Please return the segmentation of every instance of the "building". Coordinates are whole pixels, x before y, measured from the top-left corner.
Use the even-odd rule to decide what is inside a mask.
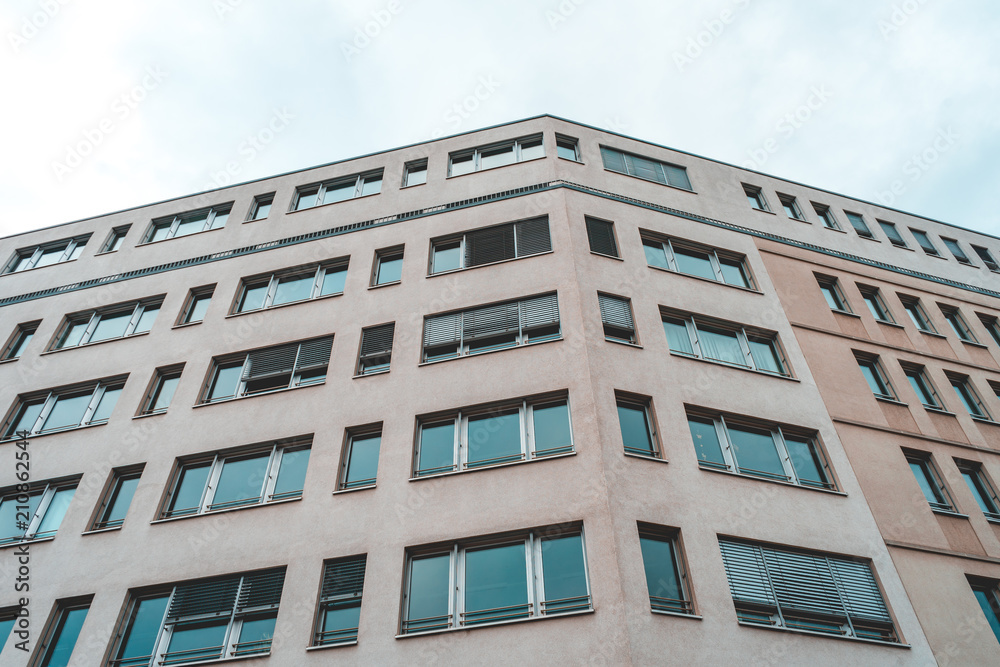
[[[0,624],[3,665],[172,665],[253,658],[266,665],[554,662],[607,665],[661,663],[1000,664],[1000,499],[1000,290],[997,238],[549,116],[542,116],[0,239],[2,470]],[[13,588],[26,575],[30,591]]]

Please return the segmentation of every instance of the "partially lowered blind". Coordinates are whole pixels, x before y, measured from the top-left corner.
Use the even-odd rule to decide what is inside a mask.
[[[588,217],[585,219],[590,249],[594,252],[614,257],[618,257],[618,253],[613,228],[613,223]]]
[[[601,151],[602,158],[605,169],[625,174],[628,173],[625,166],[624,157],[621,152],[602,146]]]
[[[232,614],[240,582],[240,575],[236,575],[192,582],[177,585],[175,589],[168,613],[169,618],[179,618],[212,614]]]
[[[387,356],[391,354],[394,334],[394,323],[383,325],[366,329],[362,332],[361,357],[382,356]]]
[[[426,318],[424,324],[424,347],[434,347],[454,344],[458,344],[461,339],[461,312]]]
[[[602,320],[604,324],[613,326],[621,329],[634,330],[634,323],[629,302],[625,299],[601,294],[599,297],[599,303]]]
[[[296,367],[298,371],[327,366],[329,362],[332,347],[333,337],[325,337],[302,342],[300,345],[300,350]]]
[[[243,380],[252,380],[277,375],[290,373],[293,371],[298,350],[300,344],[283,345],[249,352],[249,357],[243,373]]]
[[[519,323],[518,302],[509,302],[470,310],[463,312],[463,335],[465,340],[488,337],[510,333],[517,333]]]
[[[282,592],[286,568],[282,567],[248,574],[244,575],[237,604],[236,611],[241,612],[249,609],[270,608],[278,606]]]
[[[327,563],[324,572],[321,596],[322,601],[347,597],[361,597],[363,589],[366,566],[366,555],[361,555],[348,558],[341,559]]]
[[[543,327],[558,326],[560,322],[557,294],[553,293],[528,299],[521,302],[521,309],[522,327],[526,330]]]
[[[466,233],[466,250],[465,266],[470,267],[515,258],[515,233],[513,224],[506,224]]]
[[[516,223],[517,257],[551,251],[551,241],[548,220],[546,216]]]

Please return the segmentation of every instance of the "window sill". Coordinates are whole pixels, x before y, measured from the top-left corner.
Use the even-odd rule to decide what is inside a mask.
[[[404,185],[400,187],[400,190],[407,189],[409,189],[419,187],[427,184],[426,180],[425,182],[421,183],[418,183],[410,185]]]
[[[922,329],[917,329],[920,333],[925,335],[946,340],[948,337],[935,331],[931,331]]]
[[[483,169],[481,168],[472,172],[456,175],[449,174],[445,179],[448,180],[455,178],[460,178],[464,176],[469,176],[480,173],[493,171],[502,168],[514,166],[545,159],[547,156],[543,155],[538,157],[497,166]],[[449,156],[449,172],[451,165],[451,156]]]
[[[298,209],[294,209],[286,211],[286,215],[289,214],[301,213],[307,211],[313,210],[357,200],[380,195],[381,191],[380,192],[372,193],[365,195],[361,195],[338,201],[316,205],[306,208]]]
[[[419,367],[434,365],[464,359],[479,357],[490,354],[504,352],[515,349],[521,349],[529,347],[562,341],[562,334],[558,338],[535,342],[529,342],[517,345],[471,354],[465,354],[447,358],[428,361],[424,361],[418,364]]]
[[[984,514],[984,516],[989,523],[996,525],[1000,525],[1000,517],[994,517],[988,516]]]
[[[350,493],[367,490],[375,489],[377,485],[375,484],[368,485],[362,486],[346,489],[339,489],[332,492],[333,495],[337,495]]]
[[[408,482],[416,482],[431,479],[435,479],[476,472],[484,470],[490,470],[534,463],[549,460],[559,459],[571,457],[577,454],[575,448],[573,451],[528,459],[490,465],[477,466],[469,468],[413,477],[409,478]]]
[[[351,379],[356,379],[369,377],[381,375],[389,373],[391,369],[383,369],[385,370],[374,371],[367,373],[353,375]]]
[[[553,250],[520,256],[482,264],[470,267],[462,267],[428,274],[425,278],[431,278],[463,272],[502,264],[538,256],[553,254]]]
[[[965,514],[960,513],[956,511],[946,510],[931,508],[933,513],[939,515],[968,520],[969,516]]]
[[[240,224],[248,224],[250,223],[264,221],[269,219],[269,216],[265,217],[259,218],[254,218],[245,220]]]
[[[978,423],[987,424],[995,426],[1000,426],[997,422],[993,420],[988,418],[978,417],[970,415],[974,421]]]
[[[894,328],[905,330],[905,326],[902,325],[895,322],[889,321],[887,320],[875,319],[878,324]]]
[[[133,420],[163,415],[167,413],[167,409],[165,409],[152,412],[148,412],[139,414],[132,417]]]
[[[977,341],[973,341],[962,339],[960,339],[962,343],[971,347],[979,348],[989,350],[988,346],[984,344]]]
[[[225,225],[221,227],[195,232],[181,236],[177,236],[153,241],[146,241],[136,244],[136,248],[153,245],[183,238],[193,237],[199,235],[222,230],[225,229]]]
[[[661,183],[658,181],[647,179],[629,174],[609,169],[605,166],[604,171],[639,180],[670,188],[691,194],[699,194],[692,189],[684,188],[666,183]]]
[[[202,517],[225,514],[235,512],[273,506],[302,501],[302,496],[292,498],[288,498],[264,503],[260,503],[216,510],[211,510],[204,512],[173,517],[166,517],[155,519],[150,521],[150,525],[169,523]]]
[[[442,634],[475,630],[480,628],[500,626],[515,624],[541,621],[564,617],[572,617],[591,614],[595,614],[595,609],[591,608],[586,610],[547,615],[534,616],[527,618],[516,619],[487,623],[478,623],[474,625],[401,634],[397,634],[394,638],[398,640],[407,638]]]
[[[174,325],[171,329],[177,329],[189,327],[197,325],[202,324],[204,320],[197,320],[199,321],[187,322]]]
[[[686,618],[699,621],[703,620],[703,616],[696,614],[688,614],[677,612],[666,611],[658,610],[652,610],[651,608],[651,613],[657,615],[671,616],[673,617]]]
[[[104,528],[88,530],[83,532],[81,535],[91,535],[112,532],[120,531],[124,526],[121,525],[117,526]]]
[[[401,280],[398,280],[379,284],[371,285],[366,289],[372,290],[401,284]]]
[[[97,423],[70,427],[44,432],[29,434],[26,439],[34,439],[34,438],[82,430],[106,425],[108,421]],[[0,444],[8,442],[15,442],[20,439],[19,436],[13,435],[0,439]]]
[[[661,267],[649,265],[647,264],[648,268],[674,275],[680,276],[693,279],[700,281],[736,289],[751,293],[763,295],[762,291],[756,289],[738,285],[734,285],[716,280],[690,274],[688,274]]]
[[[873,237],[863,236],[861,234],[857,234],[859,238],[869,241],[877,243],[881,243],[881,241]]]
[[[788,375],[784,375],[756,370],[748,367],[731,364],[725,362],[706,359],[677,352],[671,350],[670,353],[673,356],[698,362],[729,368],[740,371],[747,372],[762,376],[800,383],[799,379]]]
[[[947,258],[943,256],[939,253],[932,253],[923,248],[921,248],[924,252],[925,255],[931,257],[947,261]]]
[[[771,215],[776,215],[775,213],[769,210],[757,208],[752,206],[750,210],[754,211]]]
[[[899,406],[904,407],[910,407],[907,403],[901,401],[895,398],[880,396],[873,394],[874,398],[878,401]]]
[[[831,231],[840,233],[844,234],[848,233],[845,230],[837,228],[829,227],[825,225],[823,225],[824,229]]]
[[[300,305],[342,296],[343,292],[320,296],[281,304],[269,307],[227,314],[223,319],[229,319],[247,315],[263,313],[288,307]],[[180,326],[187,326],[194,323],[190,323],[187,325],[177,325]]]
[[[17,361],[20,357],[14,357],[12,358],[11,358],[0,360],[0,365],[10,363]]]
[[[923,405],[924,409],[928,412],[935,414],[938,414],[944,416],[955,417],[958,416],[954,413],[941,408],[933,407],[934,406]]]
[[[55,540],[55,534],[54,536],[41,538],[34,538],[13,542],[6,544],[0,545],[0,551],[6,549],[20,547],[26,545],[31,545],[39,543],[49,542]]]
[[[832,312],[836,314],[858,319],[861,319],[861,316],[852,312],[844,310],[836,309],[831,309],[831,313]]]
[[[136,333],[131,335],[118,337],[96,342],[82,344],[64,348],[47,350],[39,354],[39,356],[43,356],[73,350],[87,348],[100,345],[149,335],[150,332],[146,332]]]
[[[201,402],[193,406],[194,409],[217,405],[230,403],[249,399],[292,391],[306,389],[312,387],[325,385],[325,380],[322,382],[318,382],[310,384],[284,388],[237,397],[227,398],[206,402]]]
[[[801,489],[846,497],[846,492],[841,491],[834,489],[830,489],[784,481],[746,474],[705,466],[699,464],[699,470],[750,480],[770,483],[788,487]]]
[[[605,258],[612,259],[623,262],[625,261],[623,258],[616,256],[598,252],[591,250],[590,254]]]
[[[215,658],[207,660],[202,660],[179,663],[171,663],[177,665],[177,667],[183,667],[209,665],[222,665],[258,659],[266,658],[271,655],[270,650],[264,652],[249,654],[241,656],[224,658]],[[157,665],[162,664],[157,661]]]
[[[911,252],[915,252],[915,250],[904,244],[905,245],[898,244],[891,241],[890,242],[891,246],[898,249],[906,250]]]
[[[622,453],[627,457],[658,462],[663,463],[668,463],[668,460],[659,456],[642,454],[632,453],[625,451]]]
[[[557,156],[558,159],[573,163],[579,164],[582,165],[587,164],[582,161],[583,160],[577,159],[566,158],[561,156]]]
[[[67,260],[43,266],[38,266],[13,272],[4,272],[0,277],[15,275],[20,275],[28,272],[65,264],[78,261],[79,257],[74,259]]]
[[[638,343],[629,342],[622,340],[611,338],[606,337],[603,339],[607,342],[616,344],[632,348],[639,349],[644,349],[642,345]]]
[[[813,631],[774,626],[769,626],[758,624],[738,621],[738,625],[743,627],[805,635],[870,644],[888,647],[907,649],[911,649],[910,645],[897,642],[890,642],[838,635]]]
[[[116,250],[101,251],[94,254],[95,257],[113,254],[113,253],[118,252],[117,248]]]
[[[811,225],[812,223],[804,218],[797,218],[789,216],[788,217],[789,220]]]
[[[357,640],[347,642],[333,643],[321,645],[310,646],[305,649],[308,652],[354,646],[359,645]],[[418,187],[416,186],[408,186],[411,187]]]

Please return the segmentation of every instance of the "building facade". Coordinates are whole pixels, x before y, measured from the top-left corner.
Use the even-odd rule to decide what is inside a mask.
[[[992,664],[1000,662],[1000,505],[994,480],[1000,480],[1000,239],[549,116],[543,116],[0,239],[0,414],[4,414],[0,466],[0,661],[5,665],[179,665],[239,661],[271,665],[561,662],[603,665],[751,661],[755,664]]]

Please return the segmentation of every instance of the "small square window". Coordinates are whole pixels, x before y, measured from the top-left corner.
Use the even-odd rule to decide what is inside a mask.
[[[903,248],[908,248],[907,244],[899,232],[897,228],[893,223],[881,220],[877,220],[877,222],[891,243],[895,246]]]
[[[916,240],[926,254],[934,256],[940,257],[940,253],[934,245],[926,232],[910,228],[910,230]]]
[[[340,479],[337,487],[341,490],[346,490],[369,487],[374,487],[376,483],[381,437],[381,424],[371,427],[348,429],[342,458]]]
[[[826,228],[837,230],[841,229],[833,213],[832,209],[828,206],[811,202],[814,210]]]
[[[875,240],[874,236],[861,214],[845,211],[845,213],[852,226],[860,237]]]
[[[375,257],[371,285],[375,286],[396,283],[401,281],[402,268],[404,255],[402,247],[396,247],[377,251]]]
[[[638,526],[641,552],[650,602],[652,611],[687,615],[694,614],[692,598],[689,588],[689,579],[681,548],[679,530],[639,522]]]
[[[105,253],[116,252],[122,245],[131,225],[125,225],[113,229],[103,245],[100,252]]]
[[[652,411],[652,402],[650,398],[637,396],[616,392],[616,402],[620,428],[625,453],[656,458],[662,458]]]
[[[394,323],[390,323],[373,327],[366,328],[362,330],[360,349],[356,375],[365,375],[390,371],[390,366],[394,332]]]
[[[751,207],[757,210],[764,211],[769,211],[766,199],[761,188],[754,186],[743,184],[743,188],[747,199]]]
[[[192,289],[189,293],[177,324],[189,324],[203,321],[211,300],[214,293],[215,284]]]
[[[614,226],[613,222],[607,221],[585,216],[585,221],[591,252],[618,258],[619,256],[615,235]]]
[[[16,359],[20,357],[33,337],[41,321],[36,321],[19,324],[11,335],[3,349],[0,359],[3,361]]]
[[[840,287],[839,282],[836,278],[828,276],[823,276],[816,274],[816,276],[820,289],[827,304],[831,310],[846,313],[853,313]]]
[[[779,200],[787,216],[791,219],[802,221],[805,221],[805,219],[795,197],[778,193]]]
[[[402,187],[409,187],[411,186],[425,184],[427,179],[427,170],[428,162],[426,158],[424,159],[406,163],[404,166]]]
[[[184,363],[156,369],[145,398],[144,398],[140,414],[145,415],[158,414],[166,412],[181,378]]]
[[[933,510],[955,512],[955,507],[947,488],[944,484],[940,475],[929,454],[910,450],[903,450],[908,464],[922,492]]]
[[[598,293],[598,298],[604,332],[606,340],[635,344],[638,342],[630,301],[626,298]]]
[[[577,162],[581,161],[578,139],[556,134],[557,154],[560,158]]]
[[[944,237],[940,237],[942,241],[953,255],[957,261],[963,264],[971,265],[972,262],[963,250],[957,240]]]
[[[110,479],[91,526],[91,530],[101,530],[121,527],[123,523],[137,487],[145,464],[112,470]]]
[[[252,221],[266,219],[269,215],[272,206],[275,193],[264,194],[255,197],[248,214],[247,221]]]
[[[871,390],[876,397],[893,401],[897,400],[897,396],[879,360],[878,356],[855,351],[855,356],[860,369]]]

